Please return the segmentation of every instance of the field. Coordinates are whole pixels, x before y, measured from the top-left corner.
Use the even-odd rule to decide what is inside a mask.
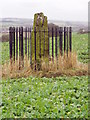
[[[16,117],[20,118],[24,117],[25,118],[45,118],[43,117],[50,118],[76,118],[88,118],[88,76],[80,76],[82,77],[77,76],[69,77],[65,76],[54,78],[39,78],[31,77],[31,76],[27,78],[7,79],[2,79],[2,82],[1,82],[3,94],[2,95],[2,106],[1,104],[2,112],[2,117],[5,118],[12,118]],[[73,33],[72,40],[73,40],[72,43],[73,51],[76,51],[78,56],[78,60],[84,63],[87,63],[89,59],[88,56],[88,34],[79,34]],[[8,42],[2,43],[0,41],[0,44],[2,44],[2,61],[0,61],[0,63],[4,63],[6,62],[4,61],[9,59],[9,44]]]
[[[73,51],[77,52],[78,56],[78,60],[84,63],[87,63],[88,61],[88,34],[81,34],[73,33],[72,38],[72,47]],[[5,61],[9,60],[9,42],[5,42],[1,43],[0,41],[0,43],[2,46],[2,58],[1,56],[2,60],[1,58],[2,62],[1,60],[0,63],[3,63],[1,64],[5,63]]]
[[[3,118],[12,118],[16,117],[21,118],[45,118],[43,117],[50,118],[88,118],[88,77],[83,77],[85,76],[81,77],[67,77],[49,78],[51,79],[45,78],[34,78],[30,77],[26,79],[25,78],[17,79],[10,80],[10,79],[2,81],[2,88],[3,94],[2,101],[2,112]]]

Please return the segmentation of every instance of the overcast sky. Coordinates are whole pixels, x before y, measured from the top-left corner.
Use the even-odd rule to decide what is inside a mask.
[[[9,17],[18,18],[32,18],[34,17],[34,13],[41,12],[43,12],[48,18],[49,19],[54,20],[75,21],[88,21],[88,1],[90,0],[0,0],[0,17],[3,18]]]

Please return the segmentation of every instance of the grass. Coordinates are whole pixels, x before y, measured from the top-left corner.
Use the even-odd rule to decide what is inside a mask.
[[[3,101],[1,106],[2,110],[2,117],[5,118],[88,118],[88,78],[87,76],[77,77],[68,77],[64,76],[66,77],[50,78],[51,79],[45,78],[38,78],[30,77],[26,78],[14,79],[3,80],[1,84],[2,84],[2,101]]]
[[[76,51],[78,56],[78,60],[84,63],[87,63],[89,59],[88,54],[88,34],[80,34],[74,33],[72,37],[73,41],[72,39],[72,45],[73,51]]]
[[[41,61],[39,65],[38,66],[37,68],[36,66],[36,72],[35,69],[35,64],[33,64],[32,68],[33,68],[32,70],[30,64],[30,60],[28,60],[26,56],[24,59],[24,62],[21,62],[21,69],[19,71],[19,63],[18,61],[14,62],[14,60],[11,65],[10,62],[6,63],[2,66],[2,77],[7,78],[14,78],[27,77],[31,75],[31,76],[44,77],[48,77],[48,78],[52,77],[56,77],[62,75],[73,76],[78,75],[76,76],[88,75],[88,65],[81,63],[77,61],[77,57],[75,53],[68,53],[68,58],[66,53],[64,56],[59,56],[57,60],[56,58],[53,62],[52,60],[48,62],[44,62],[46,61],[43,59]],[[38,71],[39,66],[41,66],[40,70]],[[24,66],[23,68],[22,66],[23,64]]]
[[[58,75],[57,76],[64,74],[65,75],[75,75],[80,74],[85,75],[89,74],[87,72],[88,69],[86,69],[85,65],[78,62],[79,61],[85,63],[89,62],[88,61],[88,41],[87,37],[88,38],[87,34],[79,34],[73,33],[72,36],[72,48],[73,54],[71,58],[70,53],[69,54],[68,60],[66,56],[64,58],[60,56],[58,59],[58,62],[57,62],[56,58],[54,64],[50,60],[49,65],[45,63],[47,62],[44,62],[43,60],[42,65],[42,70],[43,72],[39,71],[41,72],[37,74],[38,73],[34,74],[34,75],[42,77],[43,76],[48,76],[50,77]],[[18,62],[16,61],[15,65],[13,62],[13,66],[14,68],[13,70],[11,69],[10,71],[10,65],[11,64],[7,63],[3,66],[3,71],[2,73],[4,77],[8,75],[11,78],[15,78],[15,76],[18,77],[23,77],[27,76],[31,74],[32,76],[31,72],[34,72],[32,71],[31,71],[30,67],[30,63],[28,60],[28,68],[26,65],[26,68],[21,71],[18,71],[17,66],[18,66]],[[3,44],[2,42],[2,49],[3,47],[2,54],[2,64],[4,64],[6,59],[6,61],[9,60],[9,43],[4,42]],[[52,50],[51,45],[52,47],[52,42],[50,38],[50,55],[52,54]],[[55,55],[55,45],[54,47],[54,57]],[[51,71],[57,75],[52,75]],[[84,69],[81,69],[80,66],[83,66]],[[73,52],[76,52],[77,50],[77,55]],[[25,40],[24,42],[24,48],[25,46]],[[55,43],[55,38],[54,40],[54,45]],[[24,54],[25,52],[25,47],[24,49]],[[48,72],[48,74],[44,74],[47,72]],[[57,66],[58,66],[58,70],[57,71]],[[78,60],[77,62],[77,58],[78,56]],[[79,69],[76,71],[74,70]],[[73,70],[73,71],[71,70],[72,68]],[[55,72],[56,70],[57,72],[57,73]],[[59,46],[59,41],[58,44]],[[59,53],[59,48],[58,51]],[[58,65],[56,64],[58,63]],[[66,72],[65,70],[66,68]],[[66,74],[67,73],[69,74]]]
[[[88,34],[81,34],[73,33],[72,36],[72,48],[74,52],[77,52],[78,58],[78,60],[84,63],[87,63],[89,59],[88,56]],[[3,63],[4,65],[5,61],[9,60],[9,42],[5,42],[1,43],[0,41],[0,43],[2,46],[2,56],[0,62],[2,65]],[[51,51],[50,49],[50,53],[51,55]],[[51,42],[50,43],[51,45]]]
[[[0,42],[1,48],[2,46],[2,51],[1,55],[0,64],[4,64],[5,62],[9,60],[9,42],[2,42],[4,43]]]
[[[0,109],[2,109],[2,118],[83,118],[88,118],[88,76],[74,76],[70,77],[65,76],[61,77],[59,73],[59,77],[51,78],[46,78],[42,76],[44,78],[34,77],[30,77],[32,76],[25,78],[26,77],[18,78],[12,79],[8,78],[8,79],[3,78],[1,82],[0,80],[0,85],[2,85],[2,104],[0,105]],[[78,56],[78,60],[83,63],[87,63],[89,59],[88,58],[88,34],[84,34],[82,35],[74,33],[73,32],[72,40],[72,44],[73,52],[75,52],[76,51]],[[0,44],[2,44],[2,61],[0,61],[1,65],[5,63],[5,61],[9,60],[9,44],[8,42],[2,43],[0,41]],[[53,71],[56,72],[54,68],[53,67]],[[45,66],[44,64],[43,68],[43,70]],[[50,75],[50,73],[47,74]]]

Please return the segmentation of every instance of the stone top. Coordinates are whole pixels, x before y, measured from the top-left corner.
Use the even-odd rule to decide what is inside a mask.
[[[45,16],[44,15],[41,11],[40,13],[36,13],[34,16],[34,28],[35,26],[38,27],[45,27],[46,26],[47,28],[47,17]],[[45,24],[46,24],[46,25],[45,26]]]

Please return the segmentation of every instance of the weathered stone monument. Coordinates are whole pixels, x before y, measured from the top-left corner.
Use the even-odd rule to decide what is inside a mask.
[[[32,50],[31,48],[32,60],[32,64],[35,63],[35,35],[36,37],[36,60],[37,68],[40,69],[41,63],[42,58],[44,58],[45,61],[49,60],[47,59],[48,57],[48,27],[47,18],[42,12],[40,13],[36,13],[34,16],[33,29],[31,35],[31,44],[32,48],[31,46]]]

